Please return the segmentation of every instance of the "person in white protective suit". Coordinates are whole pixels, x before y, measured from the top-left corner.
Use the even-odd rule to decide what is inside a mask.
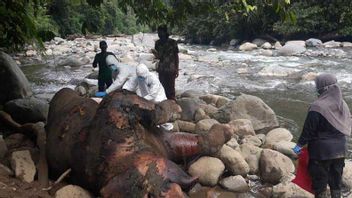
[[[164,89],[157,76],[149,71],[146,65],[142,64],[140,64],[139,66],[138,64],[136,71],[137,77],[135,83],[135,88],[130,90],[131,91],[135,91],[138,96],[142,97],[147,100],[157,103],[161,102],[168,99],[167,98]],[[160,126],[167,130],[169,130],[173,129],[173,124],[171,123],[165,123],[161,125]]]
[[[162,101],[167,100],[167,98],[164,89],[159,80],[157,76],[149,71],[146,65],[142,64],[141,64],[137,66],[136,72],[137,76],[137,80],[135,81],[137,85],[136,89],[136,93],[137,95],[155,103],[161,102]]]
[[[112,66],[116,71],[117,69],[117,75],[114,81],[106,91],[107,95],[108,94],[118,89],[125,89],[131,91],[136,83],[134,82],[136,79],[136,67],[132,65],[124,65],[118,62],[118,60],[113,56],[107,56],[106,61],[108,66]]]

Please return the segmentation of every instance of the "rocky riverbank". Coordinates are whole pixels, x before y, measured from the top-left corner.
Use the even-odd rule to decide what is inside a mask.
[[[183,74],[178,80],[178,103],[183,110],[180,119],[174,122],[174,132],[178,131],[199,134],[207,134],[215,123],[230,124],[233,134],[233,138],[223,146],[215,156],[203,156],[187,165],[184,170],[193,176],[199,177],[199,183],[186,194],[191,197],[202,197],[206,194],[227,196],[260,197],[294,197],[298,195],[313,197],[290,182],[295,171],[295,156],[290,149],[294,146],[292,131],[280,127],[277,116],[272,109],[257,97],[244,94],[237,97],[226,97],[217,95],[207,94],[217,92],[221,81],[230,81],[232,79],[211,74],[212,70],[199,74],[195,67],[204,64],[210,64],[218,69],[222,67],[233,67],[238,76],[250,76],[253,72],[260,76],[272,78],[291,78],[303,82],[311,82],[320,71],[269,65],[254,69],[247,58],[237,56],[229,57],[233,49],[225,51],[213,48],[209,48],[204,51],[198,52],[186,45],[180,45],[180,56]],[[26,123],[45,122],[51,96],[59,89],[68,85],[82,95],[87,97],[95,92],[95,85],[90,83],[89,79],[94,79],[94,75],[87,76],[91,71],[91,63],[98,48],[98,43],[102,38],[88,39],[78,38],[71,41],[58,38],[46,44],[46,57],[29,47],[26,52],[14,56],[15,61],[21,65],[21,69],[25,69],[26,65],[43,64],[48,68],[53,68],[44,75],[49,76],[54,70],[71,72],[82,71],[77,79],[66,78],[52,79],[54,83],[60,81],[60,85],[47,93],[39,91],[42,87],[32,90],[14,61],[5,54],[1,54],[1,65],[8,65],[9,70],[4,76],[11,79],[8,84],[2,84],[3,93],[13,93],[14,97],[3,99],[3,109],[17,121],[22,124]],[[3,137],[1,142],[2,169],[7,170],[2,175],[10,182],[3,185],[6,192],[22,192],[38,190],[36,168],[39,163],[39,150],[35,139],[27,134],[6,127],[1,125]],[[252,42],[238,46],[246,55],[260,59],[264,57],[277,57],[283,63],[286,59],[283,54],[289,58],[296,57],[330,57],[344,59],[349,55],[348,43],[309,41],[295,41],[284,45]],[[140,34],[132,37],[125,37],[103,38],[108,41],[109,49],[117,55],[122,63],[131,64],[145,63],[150,69],[154,69],[153,56],[149,51],[154,45],[156,35]],[[344,175],[344,183],[347,196],[352,186],[352,163],[347,160]],[[34,182],[30,188],[15,187],[11,184],[12,174],[25,182]],[[67,186],[67,193],[81,193],[75,191],[76,187]],[[18,82],[16,89],[12,88],[12,82]],[[86,192],[80,195],[91,196]],[[49,196],[55,196],[55,190]],[[185,84],[194,86],[183,87]],[[36,97],[31,97],[33,92]],[[196,91],[184,91],[190,89]],[[17,186],[25,186],[24,183]],[[205,78],[207,83],[203,83]]]

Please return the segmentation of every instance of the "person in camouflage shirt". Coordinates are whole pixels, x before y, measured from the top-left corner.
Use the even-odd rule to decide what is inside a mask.
[[[158,27],[158,32],[159,40],[156,41],[155,45],[155,49],[152,49],[152,51],[155,56],[159,61],[156,72],[157,71],[159,75],[159,79],[164,88],[167,98],[170,99],[175,100],[175,80],[179,74],[179,59],[178,54],[179,50],[178,49],[177,42],[173,39],[169,38],[169,34],[165,25],[163,25]]]
[[[111,68],[107,65],[106,61],[106,57],[109,55],[113,55],[116,56],[111,52],[107,52],[107,45],[106,41],[102,41],[98,44],[100,45],[101,53],[96,54],[96,55],[93,62],[93,67],[95,68],[99,65],[98,84],[98,88],[99,92],[102,92],[111,85],[113,81],[112,76],[112,72]],[[105,86],[106,84],[106,88]]]

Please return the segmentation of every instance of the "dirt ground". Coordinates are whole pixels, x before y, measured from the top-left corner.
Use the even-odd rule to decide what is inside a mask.
[[[0,175],[0,198],[49,198],[54,197],[50,195],[48,191],[42,191],[39,185],[38,182],[34,181],[35,182],[29,183],[23,182],[16,178]]]

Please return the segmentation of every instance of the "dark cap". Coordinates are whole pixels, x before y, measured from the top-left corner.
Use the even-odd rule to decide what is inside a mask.
[[[107,45],[106,41],[102,40],[104,41],[100,41],[99,45],[101,46],[105,46],[103,45],[107,46]]]

